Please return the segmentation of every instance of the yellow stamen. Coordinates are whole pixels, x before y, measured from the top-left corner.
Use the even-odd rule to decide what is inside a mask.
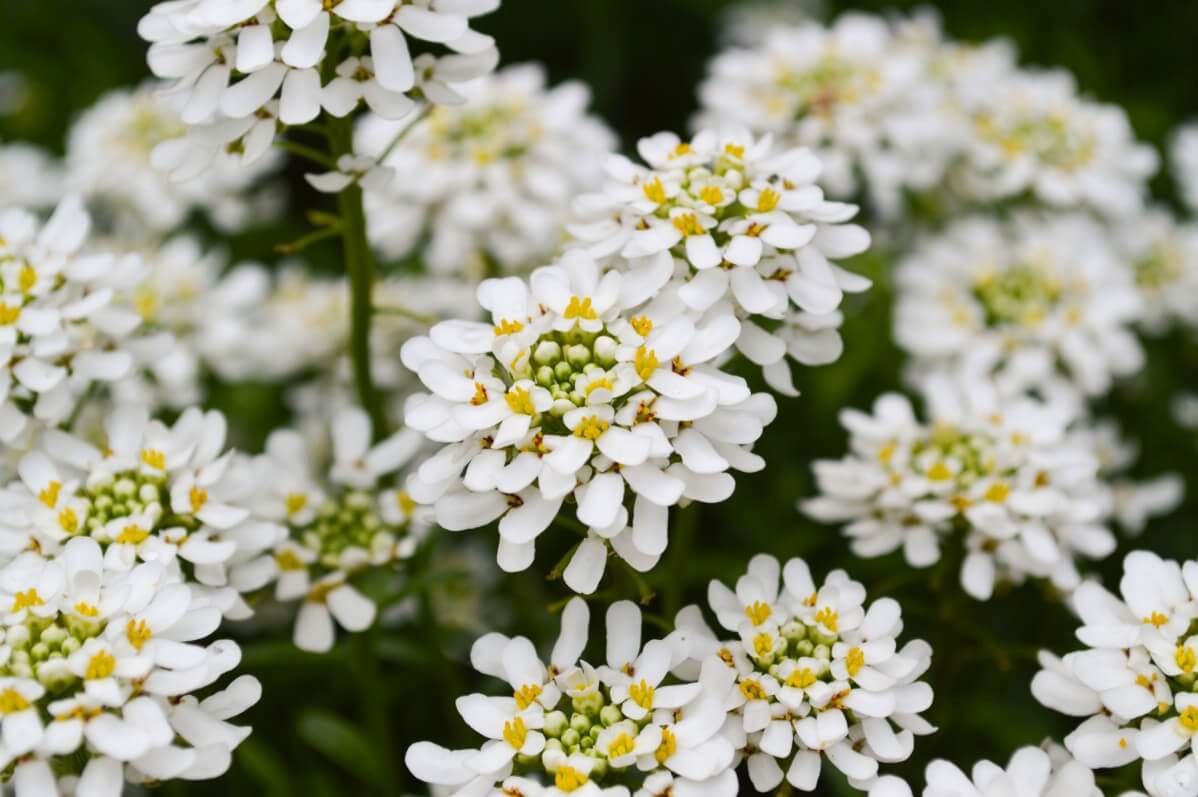
[[[647,710],[652,708],[655,689],[643,679],[638,683],[631,684],[628,689],[630,698],[638,705],[642,708]]]
[[[475,406],[479,406],[486,403],[488,399],[486,388],[481,383],[475,382],[475,391],[470,401],[471,404]]]
[[[1198,732],[1198,707],[1191,706],[1184,709],[1180,714],[1178,719],[1183,728],[1191,734]]]
[[[71,507],[66,507],[58,514],[58,521],[62,529],[68,533],[73,534],[77,532],[79,527],[79,523],[77,515]]]
[[[507,335],[518,333],[524,329],[524,325],[518,321],[511,321],[504,319],[492,328],[497,337]]]
[[[102,650],[92,656],[87,665],[84,676],[85,680],[97,680],[107,678],[112,675],[116,667],[116,660],[109,652]]]
[[[520,387],[512,387],[505,395],[505,400],[510,409],[516,413],[531,416],[536,413],[530,390]]]
[[[15,613],[21,610],[44,605],[44,601],[40,596],[36,588],[30,588],[24,591],[18,591],[15,595],[11,611]]]
[[[767,188],[763,190],[759,196],[757,207],[758,212],[768,212],[773,210],[778,206],[781,196],[778,192],[771,188]]]
[[[671,154],[670,158],[680,157],[691,153],[693,149],[690,143],[686,142],[682,142],[675,147]]]
[[[638,375],[643,381],[647,381],[657,369],[660,364],[653,350],[649,350],[642,344],[636,351],[634,357],[634,366]]]
[[[7,325],[15,323],[18,319],[21,313],[21,307],[8,304],[4,302],[0,302],[0,325]]]
[[[609,427],[609,423],[602,419],[594,416],[590,416],[583,419],[573,431],[575,436],[593,441],[597,440]]]
[[[80,615],[87,617],[94,618],[99,616],[99,610],[96,606],[81,601],[75,604],[74,609]]]
[[[1186,646],[1179,646],[1176,651],[1175,658],[1177,665],[1187,674],[1192,673],[1198,664],[1198,659],[1193,648]]]
[[[927,472],[927,478],[936,481],[944,481],[952,478],[952,472],[944,462],[936,462]]]
[[[846,668],[851,678],[855,677],[865,664],[865,659],[864,652],[858,647],[851,648],[846,657]]]
[[[635,740],[626,731],[622,731],[610,744],[608,750],[608,759],[614,759],[628,755],[634,751],[635,747]]]
[[[661,204],[665,202],[667,198],[665,188],[659,177],[655,177],[652,181],[642,184],[642,190],[647,199],[657,204]]]
[[[1005,500],[1009,496],[1011,489],[1009,485],[1003,482],[996,482],[988,488],[984,496],[987,501],[999,503]]]
[[[503,739],[516,750],[522,749],[525,743],[527,736],[527,728],[521,717],[516,717],[511,720],[504,723],[503,732]]]
[[[517,707],[522,711],[526,709],[534,703],[542,693],[542,686],[535,684],[525,684],[514,692],[514,697]]]
[[[140,620],[129,619],[126,628],[126,636],[128,641],[136,650],[140,651],[153,635],[152,631],[144,619]]]
[[[19,290],[23,293],[29,292],[36,283],[37,279],[37,272],[31,265],[25,264],[21,269],[18,276],[18,282]]]
[[[0,692],[0,713],[5,714],[10,714],[29,709],[31,704],[23,695],[12,687],[9,687]]]
[[[745,614],[750,620],[754,626],[759,626],[767,620],[772,614],[772,607],[768,604],[760,601],[756,601],[745,608]]]
[[[208,501],[208,492],[204,489],[198,486],[192,486],[189,491],[189,500],[193,513],[198,513]]]
[[[56,505],[61,491],[62,485],[60,482],[55,480],[50,482],[47,486],[38,493],[39,500],[47,507],[52,508]]]
[[[564,792],[572,792],[584,786],[589,780],[587,774],[568,765],[560,765],[557,770],[554,777],[554,784],[556,788]]]
[[[658,748],[655,753],[655,758],[659,764],[664,765],[665,761],[671,757],[677,750],[677,742],[676,737],[669,727],[662,727],[661,740]]]
[[[274,557],[277,565],[281,571],[297,571],[306,569],[305,564],[293,550],[286,549],[275,554]]]
[[[807,668],[795,669],[786,679],[786,684],[792,688],[804,689],[816,683],[817,678],[814,672]]]
[[[774,644],[774,640],[771,634],[766,633],[762,633],[756,635],[753,639],[753,648],[756,655],[759,659],[773,653]]]
[[[731,143],[724,145],[724,153],[734,158],[741,159],[744,157],[745,151],[745,146],[736,144]]]
[[[572,295],[562,316],[566,319],[573,319],[578,318],[586,320],[593,320],[597,318],[597,314],[592,305],[592,301],[591,297],[586,297],[582,298]]]
[[[672,222],[675,228],[685,237],[702,235],[706,232],[695,213],[683,213],[673,217]]]
[[[745,679],[739,683],[739,688],[743,696],[748,700],[764,700],[767,696],[760,682],[754,679]]]
[[[630,324],[640,337],[647,337],[653,328],[653,321],[647,316],[641,316],[634,317],[630,320]]]
[[[161,450],[155,449],[143,449],[140,454],[141,461],[146,465],[153,468],[161,470],[165,469],[165,455]]]
[[[138,545],[145,541],[149,536],[149,532],[141,528],[135,524],[130,524],[125,526],[115,540],[119,544],[127,544]]]
[[[822,624],[831,631],[835,633],[838,632],[838,613],[828,607],[819,610],[815,616],[815,620],[818,624]]]
[[[723,192],[719,187],[712,185],[708,185],[701,190],[698,197],[704,202],[709,205],[715,206],[721,203],[724,197]]]
[[[309,500],[307,495],[303,493],[288,493],[284,499],[285,509],[288,515],[293,515],[298,513],[304,509],[307,505]]]
[[[1159,629],[1169,621],[1168,617],[1158,612],[1154,612],[1148,617],[1144,618],[1143,623],[1145,624],[1149,624]]]

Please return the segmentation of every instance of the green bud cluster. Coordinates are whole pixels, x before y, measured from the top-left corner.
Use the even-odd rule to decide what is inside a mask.
[[[576,326],[565,332],[551,332],[541,336],[531,348],[532,375],[535,382],[548,390],[555,402],[552,413],[560,415],[575,406],[584,406],[587,398],[581,383],[588,367],[610,369],[616,365],[617,340],[605,330],[591,333]]]
[[[1175,242],[1167,241],[1155,246],[1149,254],[1133,263],[1134,274],[1137,285],[1144,289],[1155,292],[1162,291],[1181,277],[1183,266],[1181,255]]]
[[[917,442],[913,447],[913,456],[918,459],[927,452],[934,451],[936,456],[932,466],[950,459],[960,463],[960,470],[951,476],[959,489],[967,488],[980,479],[994,474],[993,453],[997,444],[994,438],[985,434],[967,433],[955,426],[941,423],[935,426],[927,438]]]
[[[1064,293],[1062,283],[1042,266],[1029,263],[1008,268],[978,280],[974,287],[975,296],[984,308],[987,325],[994,326],[1011,324],[1029,327],[1038,326],[1060,303]]]
[[[366,491],[349,490],[338,497],[324,501],[318,509],[312,522],[298,531],[303,545],[317,554],[317,562],[330,571],[342,567],[342,555],[349,549],[358,549],[371,553],[380,549],[389,550],[404,530],[384,522],[378,511],[376,496]]]
[[[68,686],[78,680],[65,666],[65,660],[82,647],[85,641],[98,635],[103,630],[103,624],[72,616],[58,615],[50,620],[31,616],[22,623],[7,628],[3,633],[3,643],[11,652],[6,662],[0,666],[0,677],[18,677],[38,680],[50,693],[60,693]]]
[[[639,731],[651,721],[648,716],[639,721],[630,721],[616,704],[611,702],[606,687],[601,687],[592,692],[570,699],[567,707],[566,698],[562,698],[558,708],[545,714],[543,732],[546,738],[545,752],[538,756],[516,756],[516,765],[519,772],[554,772],[550,761],[546,761],[545,753],[558,750],[566,755],[582,753],[595,759],[590,775],[591,780],[601,780],[611,772],[619,772],[595,746],[604,729],[623,722],[633,722]]]
[[[132,470],[115,474],[98,472],[88,480],[84,494],[88,502],[87,520],[84,530],[91,536],[99,538],[105,526],[115,519],[137,516],[148,516],[156,522],[166,512],[169,505],[169,497],[165,475],[147,475]],[[147,528],[141,530],[149,532],[154,530]],[[111,540],[100,539],[105,543]]]

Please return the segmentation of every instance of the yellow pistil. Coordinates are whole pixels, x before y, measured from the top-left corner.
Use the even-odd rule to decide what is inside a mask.
[[[583,419],[573,431],[574,436],[593,441],[597,440],[609,427],[609,423],[602,419],[595,416],[590,416]]]
[[[952,477],[952,472],[944,462],[936,462],[927,472],[927,478],[936,481],[946,481]]]
[[[66,507],[58,514],[58,521],[61,528],[69,534],[73,534],[77,532],[79,527],[78,517],[75,511],[70,507]]]
[[[597,314],[592,305],[592,300],[590,296],[581,298],[577,296],[572,295],[562,316],[566,319],[576,319],[593,320],[597,318]]]
[[[126,628],[126,636],[128,641],[136,650],[140,651],[153,635],[152,631],[144,619],[140,620],[129,619]]]
[[[815,673],[811,670],[807,668],[793,670],[786,680],[787,687],[802,689],[812,686],[817,680]]]
[[[512,387],[505,395],[505,401],[511,410],[516,413],[532,416],[536,413],[530,390],[526,388],[518,387]]]
[[[305,564],[293,550],[286,549],[275,554],[274,557],[277,565],[281,571],[298,571],[306,569]]]
[[[32,587],[24,591],[19,591],[14,595],[14,599],[11,611],[15,613],[21,610],[44,605],[44,601],[40,596],[36,588]]]
[[[107,678],[112,675],[116,667],[116,661],[114,656],[107,651],[101,650],[92,656],[87,664],[84,676],[85,680],[97,680]]]
[[[996,482],[988,488],[984,496],[985,500],[992,502],[999,503],[1005,500],[1009,496],[1011,489],[1009,485],[1003,482]]]
[[[527,728],[521,717],[516,717],[511,720],[504,723],[503,730],[503,738],[512,747],[517,750],[523,749],[527,736]]]
[[[748,700],[765,700],[767,696],[760,682],[754,679],[745,679],[739,683],[739,688],[743,696]]]
[[[155,449],[143,449],[140,454],[140,459],[142,463],[150,467],[161,470],[165,469],[165,454],[161,450]]]
[[[1178,718],[1179,722],[1183,728],[1191,734],[1198,732],[1198,707],[1191,706],[1184,709],[1180,714]]]
[[[118,544],[127,544],[138,545],[145,541],[149,536],[149,532],[134,524],[128,524],[122,530],[115,540]]]
[[[587,783],[589,779],[587,774],[568,765],[560,765],[557,770],[554,777],[554,784],[556,788],[564,792],[572,792],[582,787]]]
[[[669,727],[662,727],[661,740],[658,748],[655,753],[655,758],[659,764],[664,765],[665,761],[671,757],[677,751],[677,743],[675,735]]]
[[[634,366],[638,375],[643,381],[647,381],[657,369],[660,363],[653,350],[648,349],[642,344],[636,351],[634,357]]]
[[[284,499],[284,503],[285,509],[288,515],[293,515],[298,513],[304,509],[307,505],[309,500],[306,494],[293,492],[286,495]]]
[[[208,501],[208,491],[198,486],[192,486],[189,491],[189,500],[193,513],[198,513]]]
[[[772,614],[772,607],[768,604],[760,601],[756,601],[745,608],[745,614],[754,626],[759,626],[767,620]]]
[[[630,684],[628,688],[630,698],[638,705],[642,708],[647,710],[652,708],[655,689],[643,679],[638,683]]]
[[[665,187],[657,176],[652,181],[642,184],[642,190],[646,198],[657,204],[663,204],[667,199]]]
[[[608,759],[616,759],[631,754],[635,748],[635,739],[625,731],[622,731],[610,744],[608,750]]]
[[[517,333],[523,330],[524,326],[521,322],[503,319],[493,327],[494,333],[498,336],[508,335]]]
[[[715,206],[722,202],[724,197],[723,192],[719,187],[712,185],[707,185],[700,191],[699,196],[701,200],[709,205]]]
[[[780,202],[781,196],[777,191],[772,188],[766,188],[760,193],[757,205],[757,211],[762,213],[774,210]]]
[[[50,482],[47,486],[38,493],[38,499],[47,507],[52,508],[56,505],[61,491],[62,485],[59,481],[55,480]]]
[[[774,639],[771,634],[765,633],[754,635],[753,642],[753,648],[757,658],[765,657],[773,652],[774,644]]]
[[[672,222],[675,228],[685,237],[702,235],[706,232],[695,213],[683,213],[673,217]]]
[[[21,313],[21,307],[8,304],[4,302],[0,302],[0,325],[7,325],[15,323],[18,319]]]
[[[863,651],[857,647],[852,647],[849,651],[846,657],[846,668],[851,678],[855,677],[865,664],[865,656]]]
[[[530,707],[536,701],[543,691],[541,686],[536,684],[525,684],[515,691],[513,696],[518,708],[522,711]]]
[[[838,622],[839,620],[838,613],[829,607],[825,607],[817,612],[815,616],[816,623],[822,624],[831,631],[835,633],[838,632]]]
[[[1143,619],[1143,623],[1151,625],[1159,629],[1169,621],[1168,617],[1158,612],[1154,612],[1149,616]]]
[[[1193,648],[1186,646],[1178,646],[1175,656],[1175,660],[1178,666],[1187,674],[1192,673],[1198,664],[1198,659]]]
[[[630,324],[640,337],[647,337],[652,330],[654,325],[651,319],[647,316],[642,315],[630,319]]]
[[[7,715],[29,709],[31,704],[23,695],[12,687],[9,687],[0,692],[0,713]]]
[[[80,601],[72,608],[79,614],[85,617],[94,618],[99,616],[99,608],[86,602]]]

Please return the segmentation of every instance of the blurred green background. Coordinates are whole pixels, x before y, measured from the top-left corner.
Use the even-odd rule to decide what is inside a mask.
[[[741,477],[733,500],[713,507],[692,507],[675,516],[671,549],[649,580],[649,613],[666,618],[687,602],[703,600],[707,579],[735,580],[755,552],[807,557],[817,572],[845,566],[878,597],[887,593],[903,601],[908,637],[923,636],[937,652],[930,678],[938,697],[928,717],[944,731],[917,743],[916,756],[897,771],[916,776],[933,757],[947,757],[966,767],[981,756],[1004,761],[1016,747],[1069,731],[1071,723],[1038,707],[1027,692],[1037,648],[1071,649],[1074,622],[1057,600],[1031,585],[977,605],[955,589],[956,573],[913,572],[896,556],[870,561],[852,559],[835,529],[816,526],[795,512],[795,499],[811,494],[810,462],[842,454],[846,440],[834,417],[841,406],[867,407],[880,392],[897,387],[899,358],[890,341],[886,262],[868,254],[855,267],[878,279],[878,288],[846,307],[846,356],[833,366],[800,372],[801,398],[780,401],[780,418],[757,447],[770,464],[764,473]],[[402,751],[418,738],[460,747],[473,739],[453,710],[453,697],[480,686],[465,660],[470,639],[488,628],[529,635],[547,650],[556,634],[556,616],[546,610],[568,596],[563,585],[544,579],[569,542],[560,534],[546,535],[533,570],[506,577],[493,568],[494,531],[486,530],[443,538],[427,555],[431,565],[386,626],[321,658],[293,650],[285,622],[279,639],[266,640],[252,628],[236,629],[246,651],[242,668],[261,677],[267,694],[249,716],[256,729],[226,780],[162,788],[166,794],[293,795],[380,794],[390,772],[402,779],[404,793],[421,793],[402,766]],[[477,26],[498,38],[505,63],[545,62],[554,81],[577,77],[593,87],[596,112],[618,131],[625,146],[658,129],[684,129],[695,106],[695,88],[724,33],[725,0],[505,0],[501,9]],[[1198,8],[1189,0],[1140,4],[1117,0],[1010,0],[1000,3],[948,0],[934,4],[951,36],[970,41],[1005,35],[1017,42],[1025,64],[1068,67],[1086,93],[1125,106],[1140,137],[1160,147],[1174,126],[1198,114]],[[26,139],[58,152],[72,117],[110,88],[136,83],[148,75],[134,25],[150,4],[133,0],[0,0],[0,71],[17,70],[28,80],[28,100],[17,114],[0,119],[0,140]],[[1188,479],[1188,503],[1102,565],[1103,575],[1116,579],[1122,552],[1139,544],[1173,557],[1194,557],[1198,443],[1173,423],[1169,403],[1181,388],[1198,389],[1198,344],[1178,334],[1150,343],[1150,367],[1120,388],[1102,408],[1143,444],[1138,475],[1176,470]],[[213,396],[251,445],[284,419],[277,393],[265,388],[237,388]],[[303,229],[302,210],[318,201],[295,172],[291,176],[293,213],[279,227],[246,235],[231,244],[237,256],[271,258],[271,246]],[[613,566],[600,599],[637,596],[638,585]],[[913,2],[826,3],[828,16],[847,8],[877,11],[912,8]],[[373,694],[362,688],[362,651],[371,652],[383,683]],[[336,269],[336,249],[313,249],[316,268]],[[818,795],[851,794],[847,786],[826,775]],[[1110,786],[1135,784],[1131,773],[1115,773],[1102,782]],[[1167,178],[1153,184],[1162,199],[1172,198]],[[379,722],[380,706],[389,717],[389,732]],[[930,587],[942,576],[946,590]]]

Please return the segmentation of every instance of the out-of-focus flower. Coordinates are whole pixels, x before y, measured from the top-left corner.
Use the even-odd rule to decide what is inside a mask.
[[[1191,210],[1198,213],[1198,124],[1192,123],[1184,126],[1175,131],[1172,137],[1170,149],[1171,162],[1174,180],[1181,196]]]
[[[1164,208],[1154,208],[1125,219],[1114,228],[1114,241],[1122,257],[1133,269],[1136,287],[1142,299],[1143,308],[1140,326],[1150,334],[1159,335],[1178,323],[1198,331],[1198,225],[1177,222]]]
[[[950,762],[942,760],[933,761],[926,770],[926,786],[922,797],[1002,797],[1007,794],[1022,797],[1102,797],[1102,791],[1096,786],[1094,772],[1067,756],[1057,762],[1047,752],[1037,747],[1025,747],[1017,751],[1005,769],[987,760],[977,762],[969,775]],[[913,791],[903,780],[887,775],[869,790],[869,797],[912,797]]]
[[[63,199],[66,190],[62,166],[47,153],[35,146],[25,143],[0,143],[0,208],[24,208],[30,210],[41,210],[54,207]]]

